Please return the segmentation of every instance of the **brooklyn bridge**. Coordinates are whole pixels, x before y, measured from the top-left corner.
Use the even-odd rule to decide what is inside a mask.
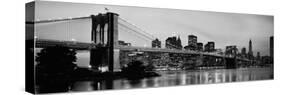
[[[230,54],[210,52],[198,51],[194,50],[176,49],[180,47],[168,42],[165,44],[175,48],[155,47],[148,46],[154,40],[159,38],[153,35],[152,35],[133,24],[122,18],[118,14],[110,12],[106,13],[101,13],[97,15],[92,15],[84,17],[66,18],[55,19],[45,20],[41,20],[27,21],[26,24],[38,25],[42,25],[49,26],[56,23],[65,24],[64,31],[66,39],[55,39],[42,36],[42,35],[46,35],[46,30],[45,33],[39,33],[42,31],[36,31],[34,39],[35,39],[35,48],[43,48],[57,46],[62,46],[74,49],[78,51],[90,51],[90,64],[92,69],[96,69],[100,64],[104,64],[108,66],[108,71],[112,72],[119,71],[122,65],[126,64],[125,59],[130,59],[130,55],[135,54],[142,54],[143,58],[149,63],[152,63],[153,57],[157,56],[160,57],[166,55],[174,56],[174,58],[184,59],[179,61],[191,62],[192,66],[197,67],[203,66],[203,64],[218,64],[226,68],[236,68],[243,65],[249,65],[254,64],[255,60],[243,57],[237,56],[237,54]],[[70,37],[71,32],[75,32],[78,29],[70,29],[74,27],[78,28],[84,28],[82,27],[75,27],[77,25],[85,20],[90,21],[91,30],[88,35],[91,41],[85,42]],[[133,37],[144,40],[149,44],[145,44],[142,46],[136,46],[133,42],[128,45],[123,45],[120,41],[122,33],[128,33],[134,35],[130,37]],[[56,34],[47,34],[50,35],[56,36]],[[166,39],[161,39],[159,40],[163,41]],[[232,51],[237,53],[237,50]],[[85,36],[84,34],[80,36]],[[73,24],[74,26],[70,26]]]

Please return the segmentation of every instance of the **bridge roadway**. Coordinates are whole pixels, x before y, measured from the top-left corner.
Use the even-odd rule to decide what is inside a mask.
[[[116,46],[115,49],[125,50],[130,51],[149,52],[155,52],[170,53],[174,53],[189,54],[198,55],[209,56],[221,58],[234,58],[232,57],[214,53],[206,52],[191,51],[185,50],[172,49],[158,48],[143,47],[129,46]],[[85,42],[69,41],[50,40],[41,39],[37,39],[36,42],[36,48],[41,48],[57,46],[63,46],[79,50],[89,50],[97,47],[99,45]],[[236,59],[244,61],[250,61],[250,60],[243,58],[241,58],[237,57]],[[106,47],[105,45],[104,47]]]

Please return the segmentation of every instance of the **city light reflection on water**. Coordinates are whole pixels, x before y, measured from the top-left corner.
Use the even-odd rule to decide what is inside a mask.
[[[91,91],[96,90],[117,89],[121,89],[136,88],[157,87],[173,86],[180,85],[204,84],[216,83],[235,82],[247,81],[258,80],[262,80],[273,79],[273,69],[271,68],[241,68],[237,69],[228,69],[210,70],[206,70],[184,71],[158,71],[158,73],[162,75],[159,77],[146,78],[142,79],[135,80],[121,79],[114,80],[92,81],[78,81],[73,83],[70,87],[69,91]]]

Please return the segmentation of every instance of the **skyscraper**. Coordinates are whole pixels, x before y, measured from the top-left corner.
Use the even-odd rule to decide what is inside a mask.
[[[188,46],[190,50],[196,50],[197,48],[197,36],[193,35],[188,35]]]
[[[260,54],[260,52],[257,52],[256,59],[259,60],[261,59]]]
[[[244,55],[246,54],[246,48],[244,46],[241,51],[241,54]]]
[[[247,53],[246,52],[246,48],[244,46],[241,51],[241,53],[242,57],[246,57]]]
[[[199,51],[203,51],[203,43],[198,42],[197,45],[197,50]]]
[[[252,41],[250,39],[249,44],[248,58],[249,56],[250,60],[253,56],[252,45]]]
[[[180,50],[181,48],[182,50],[183,45],[182,47],[180,36],[179,35],[176,42],[179,44],[177,44]]]
[[[208,52],[212,52],[215,51],[215,42],[211,42],[213,41],[209,42],[204,46],[205,51],[204,49],[204,51]]]
[[[156,39],[152,41],[152,48],[161,48],[161,41],[156,38]]]
[[[171,49],[182,49],[182,47],[180,38],[178,38],[175,36],[171,37],[169,37],[166,39],[166,43],[165,44],[166,48]]]

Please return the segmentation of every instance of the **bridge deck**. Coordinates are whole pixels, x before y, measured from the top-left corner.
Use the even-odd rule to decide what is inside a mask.
[[[190,54],[197,55],[210,56],[223,58],[225,57],[230,58],[234,58],[232,57],[231,57],[214,53],[204,52],[193,51],[183,50],[173,49],[157,48],[143,47],[125,46],[117,46],[114,48],[127,51],[132,51],[149,52],[154,52],[169,53],[173,53]],[[65,41],[51,40],[38,39],[40,40],[36,40],[35,48],[41,48],[57,46],[63,46],[79,50],[86,50],[95,49],[98,45],[99,44],[95,44],[83,42]],[[248,59],[241,58],[237,58],[238,60],[249,61]],[[105,47],[107,46],[102,46]]]

